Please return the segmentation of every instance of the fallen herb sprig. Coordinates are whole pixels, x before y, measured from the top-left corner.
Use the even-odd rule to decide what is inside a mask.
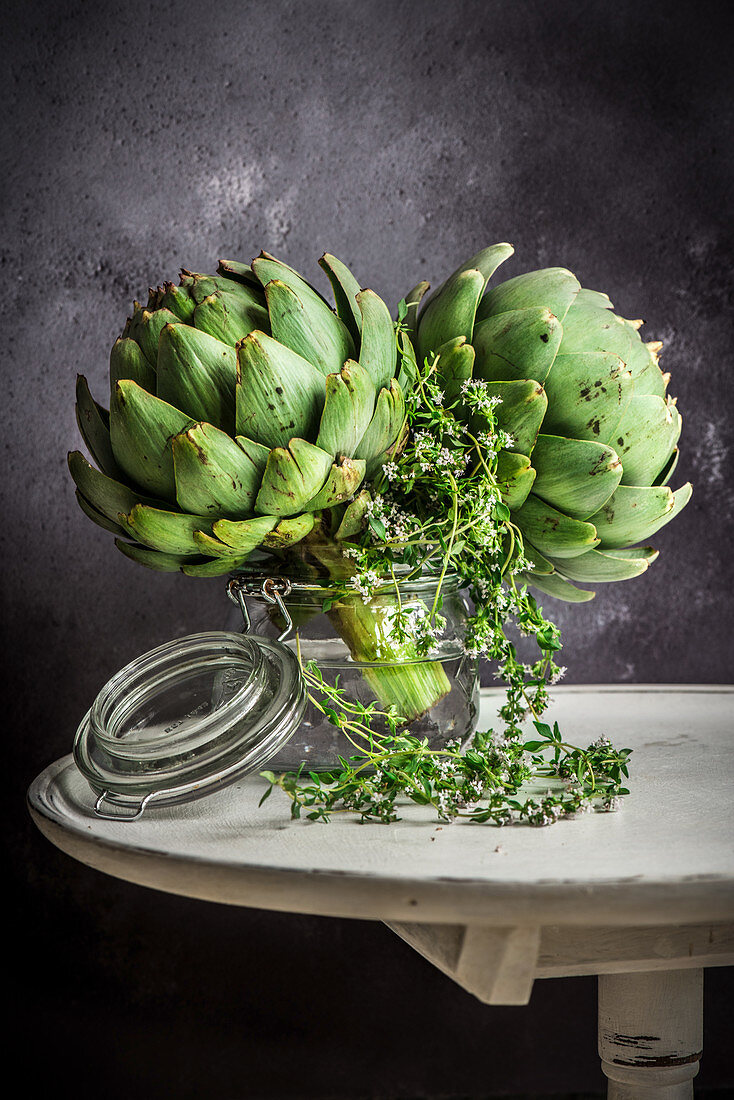
[[[399,820],[399,806],[408,802],[433,809],[438,819],[447,822],[463,818],[473,822],[505,825],[519,820],[535,826],[551,824],[561,818],[596,810],[615,810],[626,790],[621,777],[627,777],[630,749],[615,750],[608,739],[602,736],[585,749],[565,743],[557,726],[534,720],[538,738],[524,741],[515,725],[499,736],[492,730],[475,733],[464,747],[456,740],[440,748],[431,748],[428,741],[401,731],[400,716],[351,700],[339,686],[327,683],[314,661],[301,666],[311,702],[353,744],[355,752],[348,757],[339,756],[339,768],[324,772],[304,771],[277,775],[269,770],[260,774],[270,783],[260,801],[260,806],[277,787],[291,800],[291,817],[328,822],[334,813],[354,813],[360,820],[387,823]],[[374,731],[375,720],[386,726],[384,734]],[[529,791],[538,785],[545,790]]]

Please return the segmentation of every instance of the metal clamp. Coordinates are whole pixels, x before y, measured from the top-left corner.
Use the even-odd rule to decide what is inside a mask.
[[[109,794],[109,790],[103,790],[95,802],[94,811],[96,816],[102,819],[116,821],[130,822],[139,819],[142,815],[149,801],[157,794],[164,794],[169,792],[151,792],[142,799],[135,813],[128,815],[121,813],[110,813],[106,812],[101,809],[102,804]]]
[[[246,583],[241,578],[233,577],[228,581],[227,588],[227,594],[232,601],[239,606],[244,622],[244,633],[249,633],[251,626],[251,621],[244,597],[248,587]]]
[[[255,583],[236,576],[229,579],[227,586],[227,593],[230,599],[239,606],[243,617],[245,633],[249,633],[251,622],[244,595],[260,595],[267,603],[277,606],[285,624],[285,629],[277,638],[280,643],[286,639],[293,629],[293,622],[282,598],[290,594],[292,587],[290,580],[279,578],[267,578],[260,584]]]

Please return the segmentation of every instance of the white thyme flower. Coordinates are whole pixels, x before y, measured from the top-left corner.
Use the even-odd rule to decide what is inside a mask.
[[[373,569],[369,569],[362,573],[357,575],[354,579],[354,586],[360,594],[365,598],[370,598],[373,594],[380,582],[380,576],[377,570]]]
[[[607,748],[611,747],[611,741],[606,735],[601,735],[588,747],[593,748]]]

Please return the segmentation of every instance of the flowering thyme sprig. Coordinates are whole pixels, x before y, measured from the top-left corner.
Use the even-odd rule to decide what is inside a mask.
[[[440,820],[448,822],[463,818],[473,822],[503,825],[523,821],[532,825],[547,825],[565,817],[594,810],[609,811],[617,808],[619,797],[629,792],[622,785],[630,749],[615,751],[607,739],[601,739],[584,749],[563,742],[558,727],[535,722],[538,738],[529,740],[488,731],[475,733],[464,747],[456,739],[439,748],[431,748],[428,741],[401,731],[400,716],[351,700],[339,686],[327,684],[314,661],[302,666],[310,700],[344,735],[355,750],[349,757],[339,756],[339,767],[324,772],[306,771],[277,775],[269,770],[261,774],[270,784],[261,798],[261,805],[277,786],[291,799],[291,817],[328,822],[334,813],[355,813],[363,821],[393,822],[399,819],[399,805],[409,802],[433,809]],[[375,732],[376,719],[385,727],[385,733]]]
[[[614,809],[627,790],[622,785],[630,749],[616,751],[605,738],[584,749],[564,743],[556,725],[552,729],[540,720],[549,702],[549,689],[566,671],[554,661],[561,646],[560,633],[517,576],[529,569],[523,539],[507,505],[508,477],[501,477],[501,457],[514,443],[497,422],[498,398],[482,380],[457,379],[450,394],[440,386],[436,355],[417,365],[403,323],[405,312],[402,302],[395,334],[403,368],[413,381],[406,394],[407,442],[401,454],[387,462],[371,487],[364,534],[342,550],[357,570],[350,583],[368,601],[387,591],[398,597],[386,625],[394,643],[409,642],[418,656],[430,653],[443,628],[441,588],[448,570],[458,574],[474,605],[463,644],[467,655],[491,660],[507,691],[499,713],[504,729],[474,734],[467,745],[450,744],[438,749],[408,733],[398,715],[350,700],[338,686],[326,683],[314,662],[302,666],[311,701],[345,736],[355,751],[330,772],[262,773],[270,784],[263,798],[277,785],[291,798],[293,816],[327,821],[334,812],[354,811],[364,820],[395,821],[399,799],[431,807],[443,821],[465,816],[472,821],[502,824],[519,819],[539,826],[591,808]],[[401,605],[399,584],[428,571],[436,575],[436,594],[431,607]],[[533,663],[522,662],[508,634],[508,626],[535,640],[539,655]],[[526,742],[522,725],[532,719],[540,739]],[[542,792],[528,791],[528,785],[541,783]]]

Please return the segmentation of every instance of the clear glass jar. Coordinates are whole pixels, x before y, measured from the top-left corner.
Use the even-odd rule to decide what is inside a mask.
[[[427,653],[418,654],[414,643],[400,636],[398,624],[407,618],[420,625],[430,619],[439,579],[434,575],[397,582],[385,581],[369,599],[354,589],[322,579],[278,577],[279,595],[294,626],[286,637],[287,620],[275,600],[256,592],[273,573],[266,565],[260,575],[251,571],[236,575],[251,593],[244,597],[250,620],[249,633],[273,639],[282,637],[285,645],[299,653],[303,664],[314,660],[325,682],[344,691],[349,699],[384,710],[391,706],[409,721],[401,729],[437,747],[454,738],[462,742],[475,730],[478,716],[478,661],[463,651],[464,625],[470,608],[460,592],[458,576],[450,574],[443,579],[437,632]],[[304,763],[307,770],[328,770],[338,765],[338,756],[355,755],[355,746],[309,701],[298,729],[267,766],[274,771],[296,770]],[[233,608],[226,625],[227,630],[245,629],[239,609]],[[373,720],[372,729],[384,733],[384,719]]]

